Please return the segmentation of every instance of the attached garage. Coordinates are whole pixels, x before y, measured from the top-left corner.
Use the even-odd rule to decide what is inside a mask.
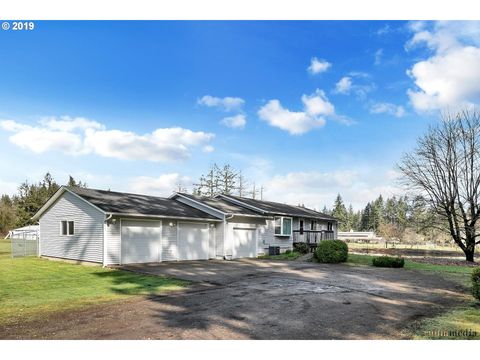
[[[157,221],[139,220],[123,220],[121,223],[121,264],[138,263],[157,262],[161,261],[161,222]]]
[[[233,258],[257,257],[257,245],[256,228],[243,228],[237,227],[233,229]]]
[[[178,229],[177,245],[178,249],[178,260],[200,260],[209,258],[209,237],[210,239],[209,223],[178,222]]]

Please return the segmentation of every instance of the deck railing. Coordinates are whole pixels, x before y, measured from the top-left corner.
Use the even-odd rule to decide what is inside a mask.
[[[324,230],[293,230],[293,243],[301,242],[309,244],[316,244],[323,240],[334,240],[334,231]]]

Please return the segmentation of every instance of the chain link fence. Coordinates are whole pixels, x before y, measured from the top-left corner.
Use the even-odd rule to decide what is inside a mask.
[[[33,236],[23,237],[11,237],[11,250],[12,258],[20,257],[33,256],[38,256],[38,235]]]

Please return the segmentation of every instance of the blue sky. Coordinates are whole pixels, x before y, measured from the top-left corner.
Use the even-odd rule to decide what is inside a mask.
[[[357,208],[381,193],[388,195],[400,193],[395,181],[394,165],[443,110],[477,103],[480,95],[479,24],[474,22],[301,21],[167,22],[38,21],[33,31],[0,31],[0,162],[0,192],[12,193],[22,180],[36,181],[48,170],[60,182],[66,182],[68,174],[85,181],[92,187],[166,195],[180,182],[189,187],[213,163],[228,163],[243,171],[249,180],[265,187],[265,198],[320,207],[330,205],[338,191]]]

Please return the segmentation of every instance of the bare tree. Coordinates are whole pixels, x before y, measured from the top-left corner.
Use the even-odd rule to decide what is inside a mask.
[[[247,180],[246,179],[243,175],[241,171],[238,174],[238,184],[237,188],[238,194],[240,197],[246,196],[247,195],[246,191],[248,184]]]
[[[210,168],[210,169],[206,175],[201,175],[200,180],[199,178],[199,183],[194,184],[195,187],[194,191],[195,195],[212,197],[220,193],[217,174],[219,170],[218,166],[214,163]]]
[[[398,167],[403,175],[404,185],[410,190],[423,197],[432,211],[437,215],[438,222],[431,225],[449,232],[455,243],[463,250],[467,261],[474,261],[475,245],[479,244],[477,230],[477,222],[480,217],[479,197],[480,192],[480,114],[476,111],[470,111],[464,110],[454,117],[447,115],[443,116],[440,123],[429,128],[428,132],[422,137],[418,139],[417,147],[413,152],[405,155]]]
[[[221,168],[217,168],[215,176],[218,187],[219,192],[222,194],[228,194],[226,195],[232,194],[236,187],[236,181],[238,173],[231,165],[227,164]]]

